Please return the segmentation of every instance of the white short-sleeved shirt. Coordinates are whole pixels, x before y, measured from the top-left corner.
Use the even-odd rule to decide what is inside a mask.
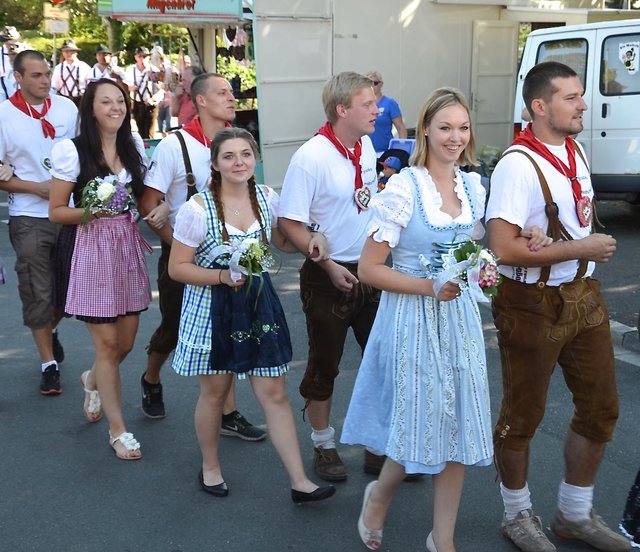
[[[12,64],[7,47],[4,45],[0,47],[0,102],[1,102],[7,99],[16,91],[18,87],[14,77]]]
[[[78,151],[71,139],[66,139],[56,144],[52,150],[51,159],[52,164],[51,175],[52,177],[69,182],[76,182],[80,171],[80,165]],[[132,133],[136,147],[141,156],[142,160],[146,161],[146,155],[144,149],[144,143],[139,133]],[[124,167],[117,175],[120,182],[126,183],[130,182],[131,176]]]
[[[83,94],[86,87],[87,79],[91,78],[91,67],[86,63],[77,59],[71,64],[64,62],[56,65],[52,74],[52,88],[62,95],[77,97]]]
[[[403,172],[392,175],[382,192],[373,197],[370,206],[372,217],[367,229],[367,235],[372,236],[376,242],[387,242],[391,248],[395,247],[398,243],[402,229],[406,228],[413,215],[414,207],[414,185],[408,173]],[[455,182],[455,192],[461,204],[461,213],[455,218],[441,210],[443,202],[435,184],[426,168],[411,168],[418,182],[423,206],[431,225],[443,228],[454,223],[469,224],[473,219],[473,210],[469,198],[465,192],[462,174],[456,169]],[[486,200],[486,189],[482,186],[480,174],[474,173],[465,173],[469,190],[473,196],[476,211],[483,213]],[[484,227],[478,221],[471,236],[472,239],[481,239],[484,234]]]
[[[100,67],[100,63],[97,63],[92,66],[90,78],[96,80],[103,78],[113,78],[111,74],[114,74],[124,81],[126,81],[124,70],[117,66],[107,66],[103,71]]]
[[[332,260],[340,262],[358,262],[366,237],[366,228],[370,218],[370,210],[358,211],[354,198],[355,167],[351,161],[342,155],[328,139],[321,135],[316,135],[300,147],[293,156],[284,179],[280,200],[279,217],[290,219],[310,225],[316,230],[324,234],[329,244],[329,253]],[[376,155],[369,137],[363,135],[361,163],[363,184],[371,190],[372,196],[377,190]]]
[[[178,241],[192,248],[196,248],[204,241],[207,231],[207,220],[205,208],[196,201],[195,197],[192,198],[181,206],[177,214],[174,229],[173,238]],[[279,201],[279,196],[274,190],[267,186],[261,186],[264,192],[269,206],[271,218],[271,224],[272,228],[276,227]],[[225,225],[230,236],[239,235],[243,236],[259,230],[260,225],[257,219],[246,232],[236,228],[228,223]]]
[[[147,67],[141,71],[136,64],[133,64],[125,69],[126,82],[132,85],[138,86],[139,90],[134,92],[130,92],[131,98],[135,101],[149,102],[155,91],[154,83],[153,83],[155,76],[153,75],[159,71],[151,66]]]
[[[162,140],[154,150],[149,170],[145,179],[145,186],[155,189],[163,193],[170,209],[169,218],[170,225],[175,226],[177,212],[187,199],[186,171],[181,147],[178,138],[172,134]],[[179,131],[184,137],[196,183],[197,192],[204,190],[208,184],[211,172],[210,149],[184,131]]]
[[[64,97],[53,95],[51,99],[51,106],[45,118],[55,127],[56,139],[44,138],[41,122],[20,111],[10,101],[0,102],[0,160],[13,166],[17,177],[25,181],[48,182],[51,177],[47,166],[50,161],[52,148],[56,142],[76,136],[77,109],[73,102]],[[40,218],[48,218],[48,201],[34,194],[20,193],[9,193],[9,216],[28,216]],[[41,111],[42,105],[34,107],[37,111]]]
[[[513,153],[503,157],[496,166],[491,178],[491,190],[486,212],[486,220],[495,219],[502,219],[521,228],[541,227],[547,232],[548,220],[545,210],[545,201],[537,174],[531,161],[521,154]],[[522,146],[515,146],[509,149],[524,149],[534,158],[545,176],[554,201],[559,206],[559,219],[575,240],[587,237],[591,232],[591,227],[581,227],[578,220],[571,185],[567,177],[559,172],[553,165],[538,154]],[[552,265],[547,285],[558,286],[575,278],[579,264],[578,260],[569,260]],[[502,264],[498,266],[502,275],[511,279],[525,283],[536,283],[540,277],[541,267],[515,267]],[[588,168],[581,159],[580,154],[576,154],[577,173],[583,196],[594,197]],[[549,150],[566,164],[568,164],[567,153],[564,145],[558,146],[546,144]],[[593,274],[595,263],[589,261],[586,276]]]

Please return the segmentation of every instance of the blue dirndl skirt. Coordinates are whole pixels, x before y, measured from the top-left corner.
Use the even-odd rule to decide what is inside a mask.
[[[211,352],[211,366],[216,370],[223,370],[235,373],[243,373],[258,368],[278,367],[291,361],[292,353],[290,334],[282,306],[267,272],[263,272],[259,277],[255,276],[238,289],[223,285],[212,286],[211,305],[211,315],[213,332]]]

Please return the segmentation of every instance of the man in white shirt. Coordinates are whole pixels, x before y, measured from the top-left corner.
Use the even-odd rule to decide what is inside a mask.
[[[17,85],[13,73],[13,66],[12,59],[26,46],[19,42],[21,37],[20,33],[12,26],[5,26],[0,35],[0,103],[8,98],[17,90]]]
[[[41,359],[41,373],[40,394],[55,395],[62,393],[58,364],[65,356],[56,336],[51,335],[63,313],[55,312],[52,303],[52,260],[59,227],[48,220],[48,200],[51,181],[49,172],[51,148],[56,141],[76,136],[77,109],[71,100],[50,94],[51,72],[43,54],[34,50],[26,50],[17,55],[14,61],[14,73],[20,89],[0,105],[0,159],[5,167],[12,166],[13,172],[0,182],[0,189],[9,192],[10,238],[16,254],[16,269],[25,325],[30,328]]]
[[[300,252],[306,255],[311,229],[323,233],[328,241],[330,260],[318,263],[306,260],[300,272],[301,295],[308,328],[309,348],[307,368],[300,389],[311,424],[314,449],[314,468],[319,477],[333,482],[346,479],[347,471],[336,450],[334,429],[330,424],[332,394],[348,329],[352,329],[360,347],[364,350],[379,302],[379,291],[358,281],[357,265],[366,237],[366,228],[370,217],[367,209],[368,199],[377,189],[376,155],[368,134],[373,132],[378,110],[371,80],[359,74],[347,72],[335,76],[325,84],[322,97],[328,122],[292,156],[282,188],[279,211],[279,227]]]
[[[155,122],[157,115],[159,98],[155,96],[158,89],[156,84],[158,70],[149,63],[150,51],[145,47],[137,47],[134,56],[136,63],[128,67],[125,72],[125,79],[129,86],[130,94],[133,101],[132,114],[137,126],[137,130],[143,139],[153,138],[151,129],[155,127]]]
[[[57,65],[54,69],[52,77],[52,87],[56,90],[58,94],[66,97],[70,99],[78,106],[85,89],[87,79],[91,77],[91,67],[86,63],[78,59],[78,53],[80,50],[72,39],[68,39],[63,42],[61,49],[63,61]]]
[[[192,83],[192,92],[198,116],[182,129],[162,140],[154,151],[150,167],[145,180],[145,190],[140,206],[142,214],[162,240],[161,244],[162,252],[158,264],[158,286],[161,323],[152,336],[147,348],[148,356],[147,368],[141,379],[143,412],[149,418],[162,418],[165,414],[162,386],[160,382],[160,371],[167,358],[176,349],[184,285],[171,279],[168,274],[168,263],[173,237],[173,229],[177,212],[192,194],[204,190],[208,184],[211,173],[210,148],[211,140],[218,131],[230,125],[235,117],[235,99],[229,82],[222,76],[210,73],[200,74]],[[248,422],[236,409],[233,387],[224,405],[221,434],[239,437],[244,440],[255,441],[266,438],[266,433]],[[169,210],[169,223],[159,228],[155,225],[155,210],[163,199]],[[189,180],[179,136],[183,138],[191,167],[192,185]]]
[[[583,98],[584,90],[577,74],[565,64],[544,61],[531,69],[524,80],[523,95],[532,121],[498,163],[491,179],[491,192],[486,212],[489,245],[500,261],[499,269],[504,279],[492,304],[502,362],[503,384],[502,405],[494,433],[495,461],[501,480],[500,489],[505,508],[501,532],[524,552],[553,552],[557,550],[544,533],[540,518],[534,515],[527,479],[530,443],[545,412],[547,392],[555,366],[559,363],[575,407],[565,439],[565,475],[559,485],[556,514],[551,524],[552,531],[562,538],[582,540],[596,549],[611,552],[631,550],[627,540],[610,529],[593,509],[593,484],[608,441],[612,438],[618,415],[615,364],[607,311],[597,280],[591,277],[596,262],[605,262],[614,254],[617,244],[611,236],[592,232],[593,194],[588,167],[581,146],[570,137],[583,131],[583,114],[587,108]],[[544,227],[554,242],[534,252],[527,247],[527,239],[520,237],[521,228]]]
[[[126,81],[125,72],[118,66],[112,64],[112,51],[108,46],[101,44],[96,50],[96,57],[97,63],[91,68],[91,80],[97,80],[103,78],[109,78],[124,82]]]

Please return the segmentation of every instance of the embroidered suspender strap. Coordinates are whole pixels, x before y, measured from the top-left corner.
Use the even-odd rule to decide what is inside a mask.
[[[185,167],[187,187],[187,196],[186,201],[188,201],[197,191],[195,184],[196,184],[195,177],[192,170],[192,167],[186,143],[182,134],[180,131],[176,131],[175,134],[180,144],[182,152],[183,159]]]
[[[73,67],[67,67],[68,71],[68,74],[65,78],[64,73],[65,64],[62,64],[61,69],[61,77],[63,82],[63,86],[67,93],[68,94],[62,94],[70,97],[74,97],[73,93],[77,88],[78,94],[80,93],[79,80],[79,67],[76,67],[76,77],[73,76]],[[72,87],[69,86],[69,79],[71,79]]]
[[[540,185],[545,201],[545,213],[548,217],[549,223],[547,234],[555,241],[569,241],[574,239],[559,219],[559,210],[557,205],[554,201],[546,179],[541,169],[532,156],[523,150],[511,150],[502,155],[507,155],[513,153],[520,153],[529,159],[533,165],[538,177]],[[578,268],[575,278],[576,280],[582,278],[586,272],[588,265],[588,261],[581,259]],[[550,274],[551,266],[542,266],[538,283],[547,283]]]
[[[141,77],[138,83],[135,74],[136,76],[136,68],[134,65],[133,70],[134,82],[138,87],[135,94],[136,94],[138,98],[136,101],[142,103],[146,102],[144,98],[148,91],[147,89],[148,79],[148,72],[146,71],[141,72]]]

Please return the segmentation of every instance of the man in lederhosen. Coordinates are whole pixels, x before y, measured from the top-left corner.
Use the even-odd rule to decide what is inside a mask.
[[[72,39],[68,39],[63,42],[61,50],[63,61],[55,67],[52,76],[52,87],[56,90],[58,94],[66,97],[70,99],[78,106],[85,89],[87,79],[91,77],[91,67],[86,63],[78,59],[78,53],[80,50]]]
[[[143,139],[147,139],[152,138],[151,129],[154,128],[158,107],[157,109],[158,102],[154,94],[157,91],[156,78],[157,69],[150,65],[149,60],[150,53],[147,47],[138,47],[135,51],[135,56],[136,63],[128,67],[125,73],[127,82],[129,83],[130,94],[133,101],[132,114],[137,126],[137,130]]]

